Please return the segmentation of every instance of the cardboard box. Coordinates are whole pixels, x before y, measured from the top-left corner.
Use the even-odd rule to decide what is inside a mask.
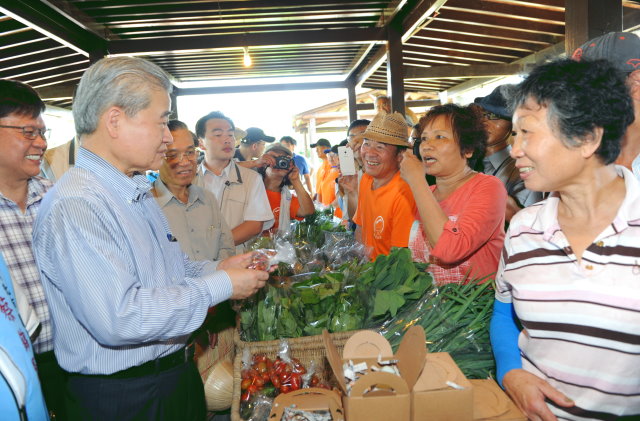
[[[326,332],[323,336],[327,350],[327,357],[340,386],[344,393],[343,404],[347,421],[374,420],[426,420],[441,421],[445,420],[466,421],[473,421],[473,386],[464,376],[448,353],[427,354],[424,330],[418,326],[413,326],[405,334],[394,356],[387,340],[377,333],[370,331],[358,332],[348,339],[341,357],[337,352]],[[379,355],[384,360],[397,359],[400,376],[379,372],[370,372],[363,375],[356,381],[348,396],[343,370],[343,363],[350,360],[356,363],[364,361],[370,365],[377,362]],[[447,381],[453,382],[464,389],[455,389],[448,385]],[[366,392],[374,385],[381,389],[374,392]]]
[[[350,421],[371,421],[380,420],[409,421],[411,410],[411,390],[421,371],[426,351],[423,329],[418,327],[406,333],[395,356],[388,341],[378,333],[371,331],[359,331],[350,337],[344,347],[342,355],[339,355],[327,331],[323,332],[328,361],[344,394],[343,403],[346,419]],[[370,371],[360,377],[352,386],[348,395],[343,369],[343,363],[351,360],[355,363],[366,362],[369,367],[376,364],[380,356],[384,360],[397,359],[400,375],[377,371]]]
[[[345,419],[340,397],[337,392],[320,388],[305,388],[292,392],[278,395],[274,400],[269,418],[270,421],[281,421],[285,408],[292,406],[297,409],[305,411],[326,411],[330,412],[332,421],[344,421]]]
[[[526,421],[527,417],[523,414],[494,380],[488,379],[486,380],[470,380],[474,388],[474,420],[481,421]]]
[[[464,375],[448,353],[427,353],[423,370],[413,388],[412,415],[412,420],[455,421],[473,421],[473,409],[474,389],[472,384]],[[464,389],[459,389],[449,386],[452,383]]]

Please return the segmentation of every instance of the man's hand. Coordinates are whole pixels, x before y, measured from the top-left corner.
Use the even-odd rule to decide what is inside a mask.
[[[342,176],[338,178],[338,184],[343,188],[345,192],[349,193],[358,192],[358,175],[349,175],[347,176]]]
[[[566,407],[574,406],[574,402],[562,393],[545,381],[537,376],[522,369],[512,369],[504,376],[503,385],[506,391],[521,411],[532,421],[557,421],[556,416],[552,414],[545,402],[545,398],[548,398],[559,406]]]
[[[254,294],[265,285],[265,283],[269,276],[269,272],[249,269],[225,269],[226,272],[231,280],[232,288],[232,292],[231,299],[244,299],[249,297]]]
[[[271,154],[267,153],[268,154],[263,154],[261,157],[256,160],[255,159],[256,167],[267,167],[269,166],[274,167],[275,165],[275,159]]]
[[[217,268],[218,270],[239,269],[246,269],[252,261],[253,256],[253,252],[249,252],[243,254],[232,256],[219,262]]]

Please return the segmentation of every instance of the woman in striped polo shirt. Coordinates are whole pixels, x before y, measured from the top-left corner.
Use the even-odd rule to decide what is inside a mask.
[[[553,192],[547,199],[522,210],[512,220],[507,233],[496,280],[496,300],[491,327],[491,336],[498,367],[498,381],[531,420],[640,419],[640,185],[629,170],[613,163],[619,153],[621,138],[634,117],[631,95],[639,96],[640,87],[631,83],[608,62],[559,60],[537,68],[519,86],[513,99],[515,140],[511,153],[528,190]]]

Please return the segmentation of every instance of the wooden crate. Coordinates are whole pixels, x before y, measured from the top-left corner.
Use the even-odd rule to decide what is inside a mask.
[[[308,368],[312,360],[316,362],[317,373],[322,381],[332,383],[333,376],[331,368],[326,358],[326,351],[321,335],[287,339],[289,344],[290,356],[297,358]],[[280,340],[257,342],[247,342],[240,340],[239,336],[236,331],[236,355],[234,361],[233,397],[231,409],[231,417],[232,421],[243,421],[239,412],[240,407],[241,387],[242,356],[245,349],[249,349],[250,354],[263,353],[273,360],[276,357],[280,348]],[[348,339],[355,331],[330,334],[337,348],[340,352]]]

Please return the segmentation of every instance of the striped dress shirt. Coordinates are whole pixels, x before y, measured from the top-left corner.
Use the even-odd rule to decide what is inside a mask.
[[[190,262],[174,238],[160,209],[149,192],[150,184],[142,174],[128,177],[103,159],[81,147],[75,168],[71,169],[60,179],[43,200],[34,228],[33,247],[52,316],[54,332],[54,350],[60,364],[66,371],[87,374],[110,374],[175,352],[185,345],[188,335],[201,325],[209,307],[230,298],[233,289],[226,271],[215,271],[217,262]]]
[[[555,194],[547,199],[521,211],[512,219],[506,239],[497,279],[496,300],[507,303],[512,302],[523,328],[518,341],[524,369],[544,379],[575,402],[575,407],[562,408],[547,401],[550,408],[558,418],[571,420],[612,419],[624,415],[634,418],[640,414],[640,184],[626,168],[616,166],[618,173],[625,179],[626,195],[614,219],[584,252],[581,261],[577,260],[558,222],[557,215],[559,199]]]
[[[25,212],[14,202],[0,193],[0,250],[10,271],[13,282],[19,286],[26,295],[28,303],[34,309],[39,320],[41,327],[34,342],[34,352],[39,353],[51,351],[53,347],[52,329],[50,316],[38,269],[36,265],[32,248],[32,231],[35,218],[44,195],[52,185],[51,181],[38,177],[32,177],[28,182],[28,188]],[[24,318],[26,314],[20,314]]]

